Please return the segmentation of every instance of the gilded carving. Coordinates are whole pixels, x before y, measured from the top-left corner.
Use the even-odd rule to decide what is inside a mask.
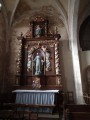
[[[40,79],[39,77],[35,77],[33,81],[32,82],[32,86],[34,89],[38,89],[41,88]]]

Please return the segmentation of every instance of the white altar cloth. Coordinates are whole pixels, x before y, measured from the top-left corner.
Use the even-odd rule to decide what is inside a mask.
[[[17,93],[16,94],[16,103],[21,104],[41,104],[54,105],[55,103],[55,94],[60,92],[58,91],[60,90],[15,90],[11,92]],[[39,112],[52,112],[52,108],[47,108],[43,109],[45,108],[41,109],[40,108]]]
[[[58,93],[60,91],[58,90],[15,90],[11,92],[47,92]]]

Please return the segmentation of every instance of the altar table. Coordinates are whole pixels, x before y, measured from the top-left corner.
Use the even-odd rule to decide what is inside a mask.
[[[16,103],[21,104],[40,104],[43,105],[41,104],[48,105],[54,105],[55,103],[55,94],[60,92],[58,91],[60,90],[14,90],[13,92],[17,93],[16,94]],[[52,112],[52,108],[41,108],[40,107],[39,112],[50,112],[51,113]]]

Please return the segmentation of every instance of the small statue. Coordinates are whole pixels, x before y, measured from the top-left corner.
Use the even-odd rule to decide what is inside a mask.
[[[35,35],[37,38],[41,36],[41,29],[39,25],[37,25],[35,31]]]
[[[32,86],[34,89],[38,89],[41,88],[40,79],[41,78],[36,78],[34,81],[33,79]]]
[[[37,52],[37,54],[34,60],[33,60],[35,63],[35,75],[41,75],[42,71],[42,66],[43,64],[41,63],[45,62],[41,59],[41,57]]]
[[[48,52],[46,52],[46,71],[47,71],[51,70],[51,66],[50,57],[50,53]]]
[[[61,77],[57,77],[56,79],[56,83],[57,85],[61,85]]]
[[[26,37],[28,37],[32,38],[32,27],[29,23],[29,28],[27,32],[26,33]]]
[[[27,67],[28,69],[26,70],[30,71],[28,70],[32,71],[32,55],[28,55],[28,60]]]
[[[54,36],[55,40],[59,40],[61,37],[61,36],[58,32],[58,28],[56,27],[55,31],[55,35]]]
[[[23,34],[21,31],[21,36],[22,38]]]

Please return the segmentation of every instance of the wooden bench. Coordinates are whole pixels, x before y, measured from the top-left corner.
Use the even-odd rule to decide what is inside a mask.
[[[12,110],[0,110],[0,119],[3,120],[11,120],[14,115],[14,111]]]
[[[88,112],[70,112],[72,113],[68,113],[70,114],[70,118],[68,119],[73,120],[90,120],[90,113]]]
[[[14,111],[15,113],[13,103],[3,103],[1,108],[0,111],[0,119],[5,120],[9,120],[7,119],[11,120],[14,115]]]
[[[66,107],[64,111],[65,120],[89,120],[90,118],[90,105],[66,105]]]
[[[25,110],[26,107],[29,107],[27,105],[23,104],[7,103],[3,103],[2,111],[1,109],[0,112],[0,119],[5,120],[9,120],[7,119],[11,120],[15,120],[13,119],[18,120],[22,120],[26,119],[31,120],[31,113],[33,113],[29,110]],[[19,110],[19,108],[20,108],[20,109]]]
[[[5,109],[6,105],[4,104],[15,103],[15,94],[9,93],[0,93],[0,110]],[[10,107],[10,106],[9,105],[9,107]]]
[[[83,105],[84,104],[80,105],[70,104],[68,104],[64,107],[67,107],[64,109],[69,109],[70,112],[90,112],[90,105],[85,105],[87,104]]]

